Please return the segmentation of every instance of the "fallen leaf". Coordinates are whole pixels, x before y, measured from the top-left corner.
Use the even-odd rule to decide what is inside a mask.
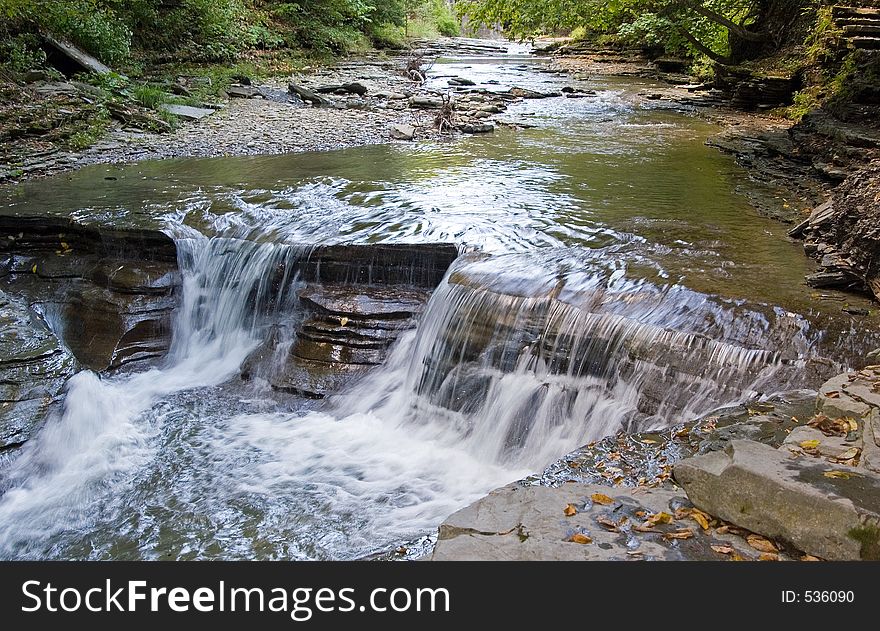
[[[722,534],[727,534],[730,528],[728,525],[723,525],[715,529],[715,534],[721,535]]]
[[[743,561],[745,560],[742,556],[737,553],[733,552],[735,553],[731,554],[730,559],[733,561]]]
[[[677,540],[688,539],[694,536],[693,530],[689,528],[683,528],[672,532],[664,533],[663,538],[667,540],[675,539]]]
[[[800,447],[807,450],[814,450],[818,448],[820,444],[820,440],[813,439],[811,440],[806,440],[799,443]]]
[[[746,539],[748,544],[753,548],[761,552],[770,553],[778,552],[776,546],[769,540],[757,534],[750,534]]]
[[[703,530],[708,530],[709,526],[709,522],[705,514],[699,511],[693,511],[690,516],[698,523]]]
[[[568,541],[580,544],[589,544],[593,541],[590,537],[580,533],[575,533],[570,537]]]
[[[575,505],[569,503],[564,509],[564,515],[569,517],[575,515],[579,512],[575,506]]]
[[[642,555],[643,553],[642,551],[636,550],[630,550],[625,553],[628,555],[633,556]]]
[[[804,554],[800,559],[801,561],[810,562],[817,562],[822,560],[817,557],[813,556],[814,555]]]
[[[838,457],[839,460],[848,460],[856,458],[862,451],[858,448],[853,447],[849,449],[839,456]]]
[[[618,524],[612,520],[604,516],[599,516],[596,520],[598,523],[610,531],[615,532],[619,532]]]
[[[825,397],[832,399],[836,399],[840,397],[840,395],[839,391],[830,391],[826,393],[825,392]]]
[[[772,553],[764,552],[759,556],[758,561],[779,561],[779,557],[777,553]]]
[[[685,518],[691,515],[693,509],[687,508],[680,508],[675,510],[674,517],[677,521]]]
[[[646,513],[647,512],[643,510],[639,510],[634,513],[636,517],[642,518],[645,517]]]
[[[823,473],[824,477],[835,479],[850,479],[854,477],[858,477],[858,474],[853,473],[844,471],[835,470],[831,470]]]
[[[615,503],[615,500],[608,496],[604,494],[600,493],[595,493],[591,495],[592,501],[598,504],[605,505],[610,505]]]
[[[349,318],[347,317],[341,317],[340,320],[340,325],[343,327],[345,327],[349,321]]]
[[[710,545],[711,549],[718,553],[723,554],[731,554],[734,550],[732,546],[726,545]]]
[[[652,439],[643,439],[641,442],[644,444],[657,444],[660,442],[659,441]]]
[[[32,273],[36,274],[37,272],[37,266],[35,263],[32,268]]]
[[[673,520],[673,516],[667,513],[663,512],[659,512],[650,516],[647,521],[652,524],[670,524]]]
[[[638,525],[633,526],[633,530],[644,533],[649,532],[654,532],[654,525],[649,522],[645,522]]]

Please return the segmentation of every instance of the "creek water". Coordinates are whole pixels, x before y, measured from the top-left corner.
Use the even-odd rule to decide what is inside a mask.
[[[494,488],[540,470],[573,448],[616,431],[667,426],[728,403],[786,388],[812,387],[805,365],[820,356],[845,367],[879,342],[869,326],[841,312],[841,301],[821,302],[802,283],[811,265],[781,225],[758,216],[740,193],[757,187],[729,158],[702,144],[716,129],[691,113],[633,97],[651,86],[642,80],[596,77],[578,83],[597,92],[594,98],[526,101],[512,106],[504,117],[530,127],[446,143],[384,145],[317,154],[169,161],[85,168],[70,175],[21,185],[2,200],[15,213],[71,215],[87,222],[163,229],[176,239],[183,286],[171,351],[160,366],[106,377],[85,371],[70,379],[63,407],[7,468],[0,483],[0,558],[344,559],[365,557],[431,535],[443,518]],[[281,262],[305,256],[314,244],[456,242],[464,253],[434,294],[416,330],[402,334],[385,364],[338,397],[320,403],[277,393],[261,382],[243,383],[238,370],[275,322],[297,318],[296,278],[286,279],[281,297],[266,281]],[[434,66],[432,84],[444,86],[444,74],[466,77],[491,90],[518,85],[547,91],[572,81],[540,72],[539,64],[520,55],[447,60]]]

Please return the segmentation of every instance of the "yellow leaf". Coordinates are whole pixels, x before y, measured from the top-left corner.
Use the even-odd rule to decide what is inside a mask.
[[[703,530],[708,530],[709,524],[707,517],[703,513],[698,511],[694,511],[690,516],[698,523]]]
[[[349,321],[349,318],[347,317],[341,317],[340,319],[340,323],[342,327],[345,327]]]
[[[771,553],[763,552],[759,557],[758,561],[779,561],[779,556],[775,553]]]
[[[671,523],[673,519],[672,515],[664,512],[658,512],[648,518],[648,522],[652,524],[666,524]]]
[[[658,444],[659,441],[652,439],[643,439],[641,442],[644,444]]]
[[[608,496],[604,494],[600,493],[595,493],[591,495],[592,501],[598,504],[605,505],[610,505],[615,503],[615,500]]]
[[[36,274],[37,272],[37,266],[35,263],[32,268],[32,273]]]
[[[806,440],[799,443],[800,447],[804,449],[811,450],[817,449],[820,445],[820,441],[816,439]]]
[[[858,431],[858,424],[856,420],[851,418],[846,418],[845,420],[849,432],[853,432]]]
[[[835,479],[850,479],[853,477],[858,477],[858,474],[853,473],[844,471],[834,470],[823,472],[824,477]]]
[[[731,554],[734,550],[732,546],[726,545],[710,545],[712,550],[721,554]]]
[[[563,512],[565,516],[572,516],[576,515],[578,511],[575,505],[568,503]]]
[[[580,533],[574,533],[569,539],[570,542],[581,544],[588,544],[592,543],[592,539],[590,537]]]
[[[761,552],[770,553],[777,553],[777,548],[773,543],[760,535],[752,534],[746,538],[748,544],[753,548]]]
[[[801,561],[810,562],[815,562],[820,561],[822,560],[817,557],[813,556],[813,555],[806,554],[800,558]]]

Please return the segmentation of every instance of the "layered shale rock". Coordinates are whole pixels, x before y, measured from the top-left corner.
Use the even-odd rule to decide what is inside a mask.
[[[83,366],[98,371],[164,355],[170,343],[171,313],[176,303],[175,289],[179,282],[175,246],[170,238],[157,231],[123,231],[84,226],[65,219],[8,217],[0,217],[0,285],[9,293],[21,296],[38,305],[66,346]]]

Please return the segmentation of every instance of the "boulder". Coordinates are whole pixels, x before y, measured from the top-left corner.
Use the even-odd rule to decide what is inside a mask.
[[[396,124],[391,126],[390,131],[391,137],[397,140],[405,140],[409,141],[413,140],[416,130],[413,126],[405,124]]]
[[[831,560],[880,559],[880,476],[866,471],[803,456],[799,457],[784,449],[780,450],[749,440],[735,440],[725,449],[681,461],[674,466],[674,478],[684,488],[690,501],[703,511],[770,538],[784,540],[799,549],[818,557]]]
[[[447,83],[452,86],[475,86],[476,84],[475,82],[469,79],[457,77],[452,78],[448,79]]]

